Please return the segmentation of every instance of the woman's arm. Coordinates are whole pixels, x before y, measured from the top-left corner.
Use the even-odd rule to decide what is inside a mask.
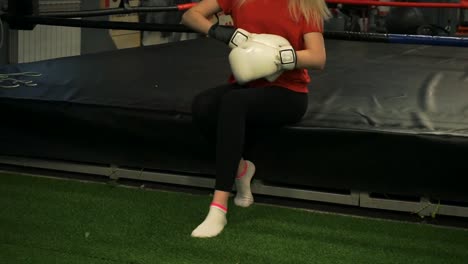
[[[221,11],[221,9],[218,4],[217,0],[202,0],[196,5],[185,12],[182,17],[182,24],[183,24],[200,33],[207,34],[210,28],[213,24],[208,18]]]
[[[304,35],[305,49],[303,50],[296,51],[297,61],[296,68],[302,69],[303,68],[310,69],[323,70],[325,66],[326,60],[326,54],[324,40],[322,33],[316,32],[312,32]]]

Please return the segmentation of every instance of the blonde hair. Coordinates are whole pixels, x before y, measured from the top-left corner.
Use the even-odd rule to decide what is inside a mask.
[[[302,15],[307,23],[313,23],[315,26],[322,27],[325,20],[328,20],[331,16],[330,10],[329,10],[325,0],[289,0],[289,11],[292,17],[295,21],[299,21]],[[238,0],[239,6],[243,4],[246,0]]]

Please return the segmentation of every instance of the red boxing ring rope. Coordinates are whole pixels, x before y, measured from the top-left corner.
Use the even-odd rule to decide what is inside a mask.
[[[462,0],[458,3],[444,3],[438,2],[440,3],[430,2],[385,2],[373,0],[326,0],[327,3],[347,4],[356,5],[384,6],[391,6],[412,7],[416,7],[439,8],[468,8],[468,0]]]
[[[198,3],[188,3],[184,4],[181,4],[177,5],[179,11],[182,11],[187,10],[196,5]]]

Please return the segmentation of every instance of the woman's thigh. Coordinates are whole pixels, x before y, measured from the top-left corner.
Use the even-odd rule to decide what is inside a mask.
[[[280,87],[266,87],[264,88],[252,88],[231,90],[223,96],[222,103],[227,109],[245,116],[246,124],[254,126],[278,126],[296,123],[301,120],[307,109],[308,101],[307,94],[299,93]]]

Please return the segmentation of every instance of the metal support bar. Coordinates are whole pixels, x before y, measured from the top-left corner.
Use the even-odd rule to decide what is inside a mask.
[[[367,192],[352,191],[348,194],[344,194],[295,188],[268,185],[259,180],[255,180],[252,184],[252,193],[258,194],[289,198],[349,205],[357,206],[367,208],[381,209],[416,213],[422,216],[429,216],[433,214],[468,217],[468,206],[457,206],[431,203],[428,199],[424,198],[416,202],[377,198],[371,197]],[[130,179],[143,180],[162,183],[208,188],[213,188],[215,183],[213,178],[148,171],[133,169],[120,168],[116,165],[94,165],[62,161],[45,160],[6,156],[0,156],[0,164],[11,165],[20,167],[46,169],[53,171],[69,172],[103,176],[108,177],[113,180],[122,179]]]
[[[79,173],[97,175],[102,176],[106,176],[110,177],[114,173],[116,168],[111,167],[83,164],[67,162],[48,160],[31,159],[27,158],[6,156],[0,156],[0,164],[12,165],[31,168],[46,169],[57,171],[61,171]]]
[[[188,186],[208,188],[213,188],[215,184],[214,178],[199,177],[149,171],[128,169],[120,168],[116,165],[104,166],[83,164],[59,161],[42,160],[12,157],[0,156],[0,163],[11,165],[34,168],[38,168],[59,171],[71,172],[104,176],[114,180],[121,179],[133,179]],[[306,200],[335,203],[349,205],[358,205],[359,201],[359,194],[354,192],[350,194],[343,194],[324,192],[302,189],[273,186],[267,185],[262,182],[257,180],[252,183],[252,193],[258,194]]]
[[[421,216],[442,215],[458,216],[463,217],[468,217],[468,207],[439,204],[433,203],[425,197],[421,197],[420,201],[406,201],[391,199],[387,199],[371,197],[369,193],[361,192],[360,195],[360,202],[359,206],[366,208],[382,209],[396,211],[406,212],[410,212],[415,213]]]
[[[142,180],[157,182],[162,183],[174,184],[188,186],[196,187],[213,188],[215,184],[214,179],[202,177],[181,175],[165,173],[156,172],[142,171],[126,169],[117,169],[117,174],[118,178]]]
[[[275,186],[270,186],[265,184],[261,181],[256,180],[252,184],[252,193],[282,197],[323,202],[335,203],[336,204],[355,205],[359,205],[359,193],[353,191],[349,194],[343,194],[328,192],[324,192],[302,189],[281,187]]]

